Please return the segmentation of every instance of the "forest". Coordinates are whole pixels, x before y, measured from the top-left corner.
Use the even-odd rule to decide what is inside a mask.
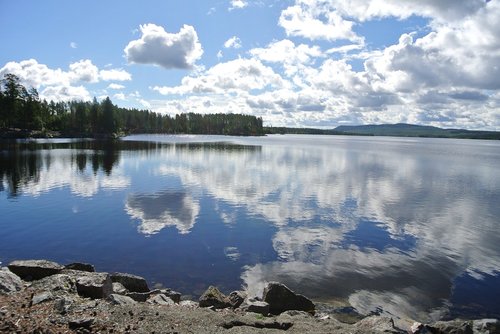
[[[196,134],[239,135],[247,136],[264,135],[262,118],[249,115],[220,113],[214,114],[200,114],[196,113],[178,114],[174,116],[164,115],[147,110],[121,108],[113,104],[109,97],[99,102],[95,97],[92,101],[53,102],[41,99],[35,88],[26,88],[17,76],[9,73],[0,80],[0,135],[8,132],[28,136],[35,133],[41,136],[51,133],[58,133],[62,136],[73,137],[108,137],[128,134],[147,133]]]

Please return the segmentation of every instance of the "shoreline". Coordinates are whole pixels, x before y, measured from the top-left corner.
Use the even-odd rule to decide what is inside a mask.
[[[128,332],[133,333],[281,333],[285,331],[292,333],[459,333],[500,333],[500,321],[493,319],[439,321],[429,324],[424,324],[407,319],[394,319],[378,315],[340,318],[332,314],[324,313],[322,307],[278,282],[269,282],[262,297],[249,298],[244,291],[234,291],[226,296],[215,287],[210,286],[197,301],[183,300],[181,294],[171,289],[150,289],[145,279],[131,274],[96,272],[91,264],[75,263],[64,265],[45,260],[12,261],[7,267],[0,268],[0,332],[43,333],[53,333],[71,331],[79,333],[101,332],[114,333]]]

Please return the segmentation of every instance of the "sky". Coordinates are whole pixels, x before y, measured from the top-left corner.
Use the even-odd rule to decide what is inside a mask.
[[[43,99],[58,101],[102,99],[109,96],[118,106],[145,109],[171,115],[184,112],[209,113],[244,113],[262,117],[266,126],[333,128],[340,125],[407,123],[453,128],[500,130],[500,0],[242,0],[125,1],[64,0],[0,0],[0,77],[7,73],[15,73],[25,85],[36,88]]]

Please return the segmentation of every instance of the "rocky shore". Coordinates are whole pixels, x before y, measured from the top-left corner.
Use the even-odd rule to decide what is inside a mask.
[[[268,283],[262,296],[250,298],[244,291],[235,291],[226,296],[214,286],[209,287],[198,301],[182,300],[181,294],[170,289],[150,289],[145,279],[131,274],[96,272],[91,264],[75,263],[64,265],[44,260],[13,261],[6,267],[0,269],[0,333],[215,333],[419,333],[500,333],[500,322],[495,319],[483,319],[471,321],[459,320],[426,324],[408,321],[395,323],[390,317],[372,316],[358,319],[353,323],[342,322],[329,314],[320,312],[312,301],[277,282]]]

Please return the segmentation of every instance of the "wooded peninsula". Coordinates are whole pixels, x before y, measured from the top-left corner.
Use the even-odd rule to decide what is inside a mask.
[[[174,117],[145,110],[121,108],[113,104],[109,97],[100,102],[95,98],[91,101],[49,102],[40,98],[36,88],[27,88],[20,83],[20,79],[15,74],[6,74],[0,82],[0,136],[17,138],[22,137],[48,137],[59,134],[65,137],[96,137],[109,138],[127,134],[148,133],[197,134],[230,135],[253,136],[264,134],[262,118],[249,115],[220,113],[216,114],[201,114],[195,113],[179,114]]]

